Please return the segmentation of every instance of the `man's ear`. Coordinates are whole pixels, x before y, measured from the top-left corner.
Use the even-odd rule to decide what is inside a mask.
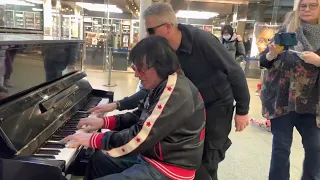
[[[166,25],[166,26],[168,30],[168,34],[172,33],[172,32],[174,29],[173,25],[169,23],[167,24]]]

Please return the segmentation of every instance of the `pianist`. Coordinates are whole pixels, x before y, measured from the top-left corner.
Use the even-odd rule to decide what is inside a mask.
[[[136,111],[129,113],[107,117],[103,119],[95,118],[89,118],[80,120],[78,127],[85,125],[89,125],[95,129],[105,128],[112,130],[105,133],[79,133],[66,137],[63,141],[76,145],[82,145],[104,150],[95,152],[88,164],[85,180],[99,179],[100,180],[145,179],[165,180],[170,179],[177,180],[179,179],[190,180],[194,178],[195,172],[200,166],[202,157],[203,147],[205,120],[205,115],[203,101],[197,89],[184,75],[180,70],[180,64],[174,51],[169,45],[167,40],[161,37],[153,36],[144,39],[137,44],[130,53],[130,60],[133,64],[133,68],[135,71],[135,76],[140,79],[144,88],[150,90],[147,96]]]

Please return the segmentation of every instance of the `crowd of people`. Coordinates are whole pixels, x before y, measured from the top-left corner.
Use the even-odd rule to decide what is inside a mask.
[[[243,132],[249,124],[249,115],[250,95],[245,74],[240,65],[245,59],[248,52],[241,36],[236,33],[231,25],[226,25],[221,29],[221,40],[210,33],[190,25],[179,24],[175,13],[170,4],[164,3],[154,3],[143,12],[148,37],[138,41],[137,33],[129,58],[133,70],[140,83],[136,93],[115,102],[93,108],[89,112],[99,114],[117,110],[136,110],[123,114],[81,119],[78,125],[79,129],[85,126],[85,132],[73,134],[62,140],[71,147],[81,145],[97,149],[89,161],[84,179],[89,180],[95,179],[104,180],[144,179],[165,180],[169,179],[178,180],[206,179],[217,180],[219,165],[225,158],[227,150],[233,145],[229,138],[234,118],[235,132]],[[290,180],[290,152],[294,126],[300,134],[305,152],[302,180],[320,180],[320,124],[319,117],[320,97],[319,81],[320,53],[320,0],[297,0],[294,10],[288,14],[279,31],[281,33],[296,33],[298,44],[288,48],[294,51],[278,48],[273,39],[266,49],[259,55],[261,67],[266,69],[261,89],[262,114],[269,122],[273,138],[269,180]],[[43,45],[44,65],[46,72],[46,82],[61,77],[64,69],[74,70],[80,53],[80,44],[52,50],[55,46]],[[14,57],[16,53],[13,48],[0,46],[0,93],[8,93],[8,87],[13,87],[9,82]],[[111,130],[104,133],[92,133],[92,130],[103,129]]]

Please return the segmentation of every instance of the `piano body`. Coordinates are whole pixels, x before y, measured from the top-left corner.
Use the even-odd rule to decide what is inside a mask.
[[[1,116],[0,123],[0,173],[3,177],[3,180],[52,179],[61,179],[63,173],[67,174],[74,162],[78,162],[82,160],[77,158],[84,147],[74,148],[68,148],[63,144],[58,142],[63,138],[76,132],[76,126],[79,120],[90,115],[85,111],[99,104],[105,104],[113,101],[113,92],[93,89],[86,79],[86,73],[79,71],[70,74],[56,81],[36,87],[14,97],[7,99],[8,102],[0,106],[0,112]]]
[[[76,126],[80,119],[90,116],[87,112],[87,110],[100,104],[106,104],[113,101],[114,92],[93,89],[86,77],[86,73],[81,71],[74,71],[69,73],[54,80],[45,82],[45,75],[42,61],[30,59],[23,57],[16,60],[15,65],[20,65],[13,68],[16,73],[20,73],[15,82],[16,86],[22,87],[22,89],[5,98],[0,101],[0,180],[56,180],[65,179],[65,174],[70,174],[83,175],[89,150],[83,147],[73,148],[69,148],[60,142],[61,139],[77,131]],[[52,44],[57,43],[83,43],[83,41],[77,40],[62,39],[37,35],[0,35],[0,46],[5,45],[24,45],[26,44],[38,46],[48,43]],[[26,79],[22,76],[31,76]],[[40,70],[42,74],[35,71]],[[57,46],[58,49],[64,46]],[[36,69],[36,66],[41,68]]]

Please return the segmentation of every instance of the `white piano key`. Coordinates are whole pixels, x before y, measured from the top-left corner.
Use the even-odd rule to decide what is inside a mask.
[[[60,149],[59,148],[60,152],[58,155],[54,155],[56,160],[64,160],[66,162],[66,166],[69,167],[70,164],[72,159],[76,153],[78,149],[79,148],[71,148],[65,147],[67,148]]]

